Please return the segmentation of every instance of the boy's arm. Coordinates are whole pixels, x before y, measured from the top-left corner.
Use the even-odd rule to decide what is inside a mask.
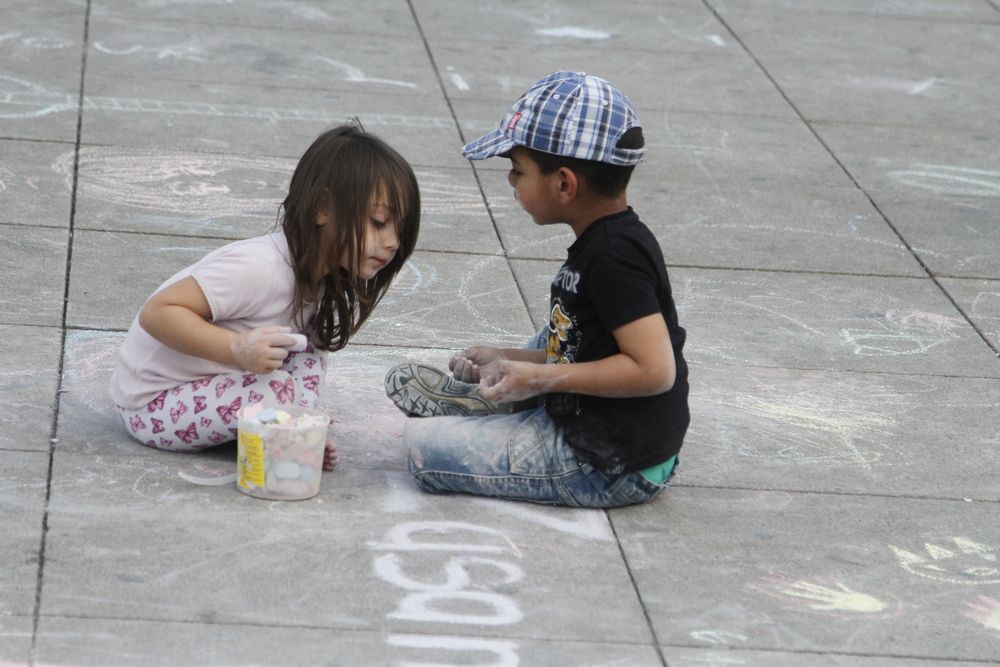
[[[288,331],[288,327],[265,327],[240,333],[235,333],[210,322],[211,309],[197,281],[191,277],[187,277],[159,291],[146,302],[139,314],[139,324],[150,335],[165,345],[180,352],[228,365],[233,365],[254,372],[266,373],[279,368],[288,351],[280,345],[291,344],[291,338],[282,334]]]
[[[573,393],[612,398],[624,398],[656,395],[669,390],[673,385],[676,375],[675,361],[667,327],[661,314],[655,313],[623,325],[612,332],[619,347],[619,353],[597,361],[568,364],[533,364],[501,359],[481,369],[483,396],[489,400],[504,402],[512,402],[547,393]]]

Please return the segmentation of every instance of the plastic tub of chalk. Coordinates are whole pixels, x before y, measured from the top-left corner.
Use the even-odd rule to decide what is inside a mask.
[[[240,491],[253,497],[271,500],[305,500],[319,493],[326,439],[330,418],[321,412],[306,408],[290,406],[270,407],[258,404],[246,408],[239,413],[238,424],[237,485]]]

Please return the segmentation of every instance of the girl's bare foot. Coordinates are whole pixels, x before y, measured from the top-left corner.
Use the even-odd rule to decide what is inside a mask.
[[[336,445],[332,439],[328,439],[325,448],[324,452],[323,469],[327,471],[332,470],[339,461],[339,454]]]

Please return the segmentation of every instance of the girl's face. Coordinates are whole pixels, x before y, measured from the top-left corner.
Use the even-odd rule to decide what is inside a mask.
[[[383,268],[393,260],[399,248],[399,242],[395,223],[388,208],[382,204],[376,204],[372,208],[365,226],[360,264],[354,272],[364,280],[370,280]],[[351,271],[350,262],[345,263],[342,258],[342,266]]]
[[[341,267],[365,280],[370,280],[383,268],[391,262],[399,248],[399,242],[395,223],[387,206],[378,202],[370,208],[368,219],[364,223],[359,266],[354,266],[355,258],[351,257],[346,249],[338,261]],[[317,225],[321,226],[332,223],[330,215],[321,211],[317,217]]]

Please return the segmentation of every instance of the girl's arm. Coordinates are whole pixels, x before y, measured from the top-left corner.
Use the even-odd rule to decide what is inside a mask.
[[[149,334],[165,345],[180,352],[227,365],[233,365],[252,372],[266,373],[279,368],[288,351],[280,345],[290,345],[293,339],[282,334],[289,331],[289,327],[268,327],[237,333],[211,323],[211,309],[197,281],[191,277],[186,277],[158,292],[146,302],[139,314],[139,324]]]
[[[612,398],[624,398],[656,395],[669,390],[673,385],[676,375],[675,361],[668,330],[662,314],[656,313],[623,325],[612,332],[620,349],[619,353],[597,361],[567,364],[533,364],[500,359],[481,369],[482,381],[482,393],[485,398],[501,402],[512,402],[547,393],[573,393]]]

